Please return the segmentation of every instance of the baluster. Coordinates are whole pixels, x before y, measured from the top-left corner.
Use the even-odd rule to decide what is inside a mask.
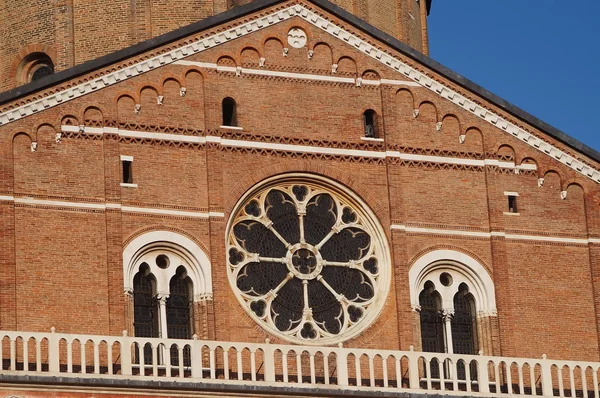
[[[94,374],[99,374],[100,372],[100,368],[99,349],[99,343],[94,342],[93,345],[94,343]]]
[[[564,384],[562,372],[563,367],[561,366],[559,367],[557,367],[557,371],[559,390],[559,395],[560,397],[564,397],[565,395]]]
[[[184,348],[185,346],[181,344],[177,344],[176,346],[178,351],[178,378],[184,378],[185,374],[184,373]]]
[[[594,392],[594,398],[598,398],[599,394],[598,384],[597,369],[591,368],[592,372],[592,377]]]
[[[323,361],[324,379],[324,383],[325,385],[329,385],[330,384],[329,373],[329,364],[328,366],[329,358],[329,354],[327,355],[323,354]]]
[[[443,360],[439,360],[438,358],[437,365],[439,370],[440,384],[440,389],[441,391],[445,391],[445,380],[444,369],[445,361]]]
[[[513,390],[512,389],[512,376],[511,371],[512,363],[508,363],[506,366],[506,373],[507,393],[510,394],[511,394]]]
[[[303,383],[302,376],[301,356],[301,354],[300,353],[296,353],[296,357],[297,373],[297,381],[299,384]]]
[[[571,386],[571,397],[575,397],[576,391],[575,386],[574,371],[573,367],[569,366],[570,388]]]
[[[524,394],[524,390],[523,371],[523,364],[518,364],[518,371],[519,385],[519,389],[520,395],[522,395]]]
[[[452,380],[453,390],[454,391],[458,391],[458,360],[453,360],[451,363],[451,374],[450,376]]]
[[[29,365],[28,360],[29,362],[28,355],[28,339],[23,338],[23,370],[26,372],[30,371],[29,370]],[[0,355],[0,362],[2,357]]]
[[[251,369],[251,379],[252,381],[256,381],[256,366],[255,355],[255,351],[251,351],[250,355]]]
[[[161,344],[159,343],[152,343],[151,345],[152,359],[151,357],[152,363],[152,376],[154,377],[158,377],[158,371],[159,355]]]
[[[495,378],[496,394],[498,394],[502,391],[501,390],[500,369],[502,362],[499,361],[494,367],[495,367]],[[467,382],[468,384],[468,380],[467,378]]]
[[[286,353],[282,351],[282,363],[283,377],[283,381],[284,383],[288,383],[289,382],[288,365],[287,353]]]
[[[113,359],[112,361],[113,356],[112,349],[113,349],[113,345],[114,343],[109,344],[107,340],[107,365],[108,373],[109,375],[113,375]]]
[[[383,380],[383,385],[385,388],[389,387],[388,372],[388,361],[389,357],[385,357],[385,359],[382,355],[382,360]]]
[[[237,362],[236,364],[237,368],[237,376],[238,380],[243,380],[242,358],[242,351],[238,349],[237,350],[236,356]]]
[[[140,341],[137,345],[139,361],[139,375],[141,376],[145,376],[145,343],[141,342]]]
[[[427,390],[430,391],[432,390],[432,384],[431,365],[431,361],[428,359],[424,359],[425,363],[426,371],[426,376]],[[412,379],[411,381],[411,389],[412,387]]]
[[[374,361],[373,357],[369,356],[369,369],[370,383],[370,387],[374,387],[375,385]]]
[[[72,349],[72,345],[73,341],[71,340],[67,342],[67,373],[72,374],[73,372],[73,357],[72,359],[73,354]]]
[[[360,356],[357,354],[355,354],[355,366],[356,382],[356,386],[360,387],[361,385],[362,387],[362,379],[360,361]]]
[[[395,362],[396,378],[396,387],[398,388],[402,388],[402,372],[401,365],[402,357],[398,357],[400,358],[396,358]]]
[[[41,372],[42,370],[42,364],[41,345],[41,339],[37,339],[36,342],[36,372]]]
[[[12,371],[16,371],[16,339],[11,337],[10,342],[10,370]]]
[[[535,363],[532,365],[530,365],[530,383],[533,397],[537,395],[536,381],[535,374]]]
[[[309,354],[310,356],[310,374],[311,382],[312,384],[316,384],[316,380],[315,363],[315,359],[313,354]]]
[[[166,373],[166,377],[172,377],[173,369],[173,367],[171,363],[171,357],[170,353],[171,351],[171,347],[166,348],[166,346],[164,350],[163,349],[165,359],[164,360],[165,369]]]
[[[472,389],[471,384],[470,366],[471,362],[469,361],[470,362],[465,362],[465,374],[466,390],[467,392],[471,392]],[[498,394],[500,391],[498,388],[497,389],[496,393]]]
[[[216,357],[215,350],[211,348],[209,356],[210,368],[210,378],[214,380],[215,378],[216,380]]]
[[[579,369],[581,369],[582,385],[583,393],[584,398],[588,398],[587,382],[586,377],[586,369],[588,369],[584,366],[583,366]]]
[[[225,350],[224,348],[223,350],[223,354],[224,372],[224,376],[225,380],[229,380],[229,360],[228,356],[229,352],[229,349]]]

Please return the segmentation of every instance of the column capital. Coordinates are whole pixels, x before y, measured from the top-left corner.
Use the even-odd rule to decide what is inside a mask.
[[[455,313],[454,309],[445,309],[441,310],[440,314],[444,322],[451,322],[453,318]]]

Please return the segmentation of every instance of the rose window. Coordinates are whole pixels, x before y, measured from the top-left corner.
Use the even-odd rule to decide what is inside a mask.
[[[317,181],[292,180],[266,185],[247,196],[237,206],[228,227],[228,260],[230,281],[242,304],[253,318],[269,331],[293,342],[324,344],[342,341],[354,336],[371,324],[378,314],[389,289],[389,254],[385,237],[377,221],[357,198],[349,195],[336,186]]]

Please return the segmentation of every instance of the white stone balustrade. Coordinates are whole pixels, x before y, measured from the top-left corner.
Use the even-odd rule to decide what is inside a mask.
[[[600,363],[538,359],[516,358],[367,349],[270,344],[268,340],[263,344],[232,342],[149,338],[122,336],[103,336],[55,333],[54,329],[49,333],[39,333],[0,331],[0,374],[11,376],[13,382],[18,382],[18,376],[50,376],[59,376],[80,379],[81,384],[92,383],[92,379],[141,380],[186,383],[216,383],[299,389],[309,389],[380,391],[415,393],[441,393],[456,396],[502,396],[525,395],[572,397],[599,397],[598,378]]]

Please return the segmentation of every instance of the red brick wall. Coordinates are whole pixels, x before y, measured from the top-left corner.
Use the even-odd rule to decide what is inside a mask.
[[[391,289],[379,319],[349,345],[375,348],[406,349],[419,343],[409,296],[408,271],[419,255],[442,247],[470,254],[488,271],[495,284],[499,325],[488,353],[532,357],[599,360],[596,306],[599,262],[597,244],[565,243],[408,232],[390,229],[392,224],[424,228],[585,239],[600,236],[597,184],[423,88],[401,85],[372,86],[277,77],[261,77],[172,64],[1,127],[0,128],[0,195],[58,201],[94,203],[119,203],[125,206],[223,212],[226,216],[202,220],[187,217],[83,210],[62,206],[27,205],[0,200],[0,328],[48,331],[53,325],[60,332],[119,334],[127,325],[123,293],[122,248],[132,237],[149,230],[174,230],[191,237],[206,249],[212,264],[215,321],[210,334],[223,340],[280,341],[259,328],[237,302],[228,281],[224,246],[226,223],[237,200],[257,182],[280,173],[297,171],[324,175],[350,188],[369,205],[383,226],[391,248]],[[267,59],[264,69],[331,76],[331,63],[339,63],[337,77],[371,76],[402,80],[398,74],[301,21],[289,21],[187,58],[192,61],[259,68],[251,52],[239,55],[250,46]],[[206,135],[260,142],[309,145],[317,147],[389,151],[481,160],[534,161],[539,169],[519,173],[494,166],[469,166],[430,162],[371,159],[349,156],[311,155],[275,150],[239,149],[213,144],[184,144],[166,141],[127,139],[109,133],[103,137],[67,133],[58,144],[54,135],[69,117],[73,125],[120,126],[124,129],[202,136]],[[322,42],[334,48],[335,57],[323,47],[310,60],[306,49],[291,49],[285,58],[275,39],[285,42],[289,28],[299,24],[306,29],[311,43]],[[241,132],[221,129],[220,103],[226,95],[238,101]],[[382,142],[363,142],[362,112],[370,108],[379,112]],[[138,188],[120,187],[120,155],[134,156],[134,180]],[[520,216],[507,216],[506,190],[519,192]],[[511,121],[524,125],[480,98],[482,104]],[[453,88],[452,83],[430,71],[431,75]],[[38,142],[38,152],[30,152],[31,140]],[[546,136],[553,145],[568,150],[564,145]],[[539,136],[545,135],[532,126],[524,126]],[[164,95],[163,105],[157,105],[156,96]],[[179,87],[187,87],[186,96],[180,96]],[[134,112],[135,104],[141,104],[140,114]]]
[[[0,91],[4,91],[24,83],[16,79],[17,67],[25,55],[31,54],[31,46],[45,45],[44,51],[52,58],[57,71],[65,69],[201,20],[224,11],[229,8],[245,4],[250,1],[203,0],[199,1],[173,0],[154,2],[147,0],[101,0],[96,1],[78,0],[41,1],[15,0],[4,4],[0,10],[0,31],[2,35],[0,46]],[[390,0],[377,2],[364,0],[338,0],[334,3],[411,46],[422,51],[421,33],[418,3],[413,0]]]

